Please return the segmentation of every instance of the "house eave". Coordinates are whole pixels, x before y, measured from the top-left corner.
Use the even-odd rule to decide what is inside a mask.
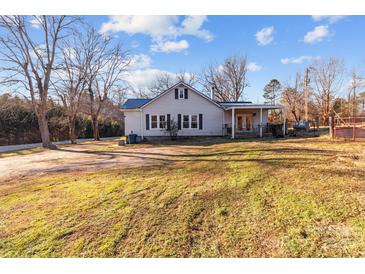
[[[141,111],[141,108],[126,109],[122,109],[124,108],[120,109],[122,112],[130,112]]]
[[[225,110],[230,110],[234,109],[238,110],[239,109],[247,110],[264,109],[268,109],[266,110],[273,109],[283,109],[284,107],[280,105],[274,105],[256,104],[245,105],[235,104],[237,105],[233,105],[227,106],[226,105]]]

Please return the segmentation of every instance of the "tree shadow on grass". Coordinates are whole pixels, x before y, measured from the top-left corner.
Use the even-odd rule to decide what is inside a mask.
[[[317,156],[324,156],[329,157],[334,155],[337,151],[300,148],[288,148],[264,149],[254,149],[240,150],[228,152],[218,152],[203,154],[177,154],[142,151],[144,152],[128,151],[94,151],[90,150],[78,151],[63,149],[61,150],[72,153],[81,153],[103,157],[95,161],[87,161],[90,163],[74,163],[73,166],[86,166],[90,165],[99,166],[109,166],[111,161],[115,160],[116,163],[120,162],[122,168],[125,163],[128,167],[128,161],[123,161],[120,159],[124,158],[131,159],[131,163],[135,160],[139,160],[151,162],[169,163],[188,162],[237,162],[255,162],[275,166],[283,166],[292,167],[298,165],[305,165],[314,161],[319,162],[325,161]],[[252,157],[249,153],[258,152],[259,153],[256,157]],[[301,155],[306,155],[307,157],[299,156]]]

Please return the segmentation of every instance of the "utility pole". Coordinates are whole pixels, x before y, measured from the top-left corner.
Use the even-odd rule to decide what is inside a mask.
[[[357,77],[355,72],[353,72],[352,77],[352,82],[353,98],[353,119],[355,119],[356,113],[357,104],[356,103],[356,90],[357,82],[356,84]]]
[[[306,68],[305,72],[304,81],[304,93],[305,107],[304,105],[305,113],[305,121],[308,122],[308,96],[309,76],[309,68]]]
[[[353,72],[352,77],[352,82],[353,98],[353,109],[352,113],[353,117],[353,140],[355,140],[355,121],[356,123],[355,119],[356,109],[355,111],[356,107],[356,97],[355,99],[356,95],[356,74],[357,73]]]

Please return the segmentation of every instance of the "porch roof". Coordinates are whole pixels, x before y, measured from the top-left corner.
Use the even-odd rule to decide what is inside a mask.
[[[235,102],[232,102],[228,103],[221,103],[221,105],[226,109],[224,110],[238,109],[281,109],[285,108],[281,105],[257,104],[245,103]]]

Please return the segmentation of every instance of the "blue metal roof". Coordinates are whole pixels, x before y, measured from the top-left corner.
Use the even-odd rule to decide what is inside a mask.
[[[122,105],[122,109],[132,109],[139,108],[147,103],[153,99],[127,99],[127,101]]]

